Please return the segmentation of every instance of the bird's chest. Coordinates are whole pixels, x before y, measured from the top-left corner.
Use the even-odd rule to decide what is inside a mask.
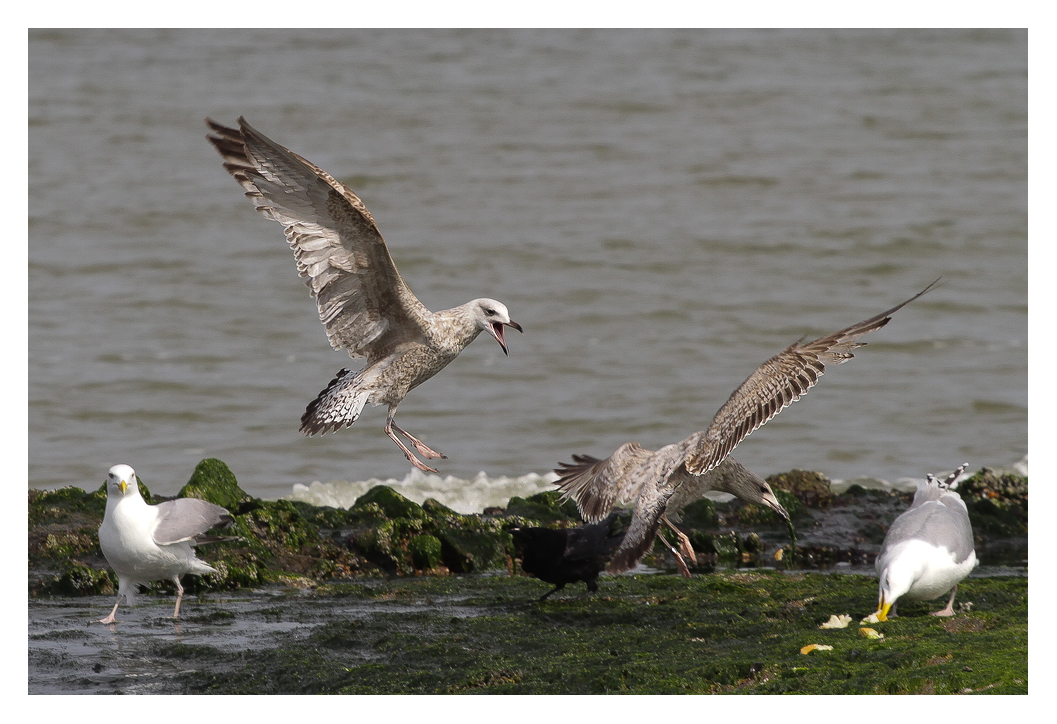
[[[423,346],[415,346],[399,355],[379,373],[376,388],[384,390],[384,394],[376,401],[388,403],[399,402],[407,393],[433,376],[453,360],[458,354]]]
[[[130,506],[117,505],[99,529],[99,540],[101,549],[110,565],[119,573],[132,573],[146,565],[150,565],[171,557],[153,541],[153,533],[156,523],[155,517],[146,505],[138,511]]]

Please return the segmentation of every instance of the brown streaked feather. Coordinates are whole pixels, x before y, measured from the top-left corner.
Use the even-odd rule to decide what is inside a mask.
[[[240,116],[237,129],[205,119],[214,134],[207,136],[224,159],[224,168],[240,183],[261,214],[284,225],[286,238],[295,255],[298,270],[316,300],[320,318],[333,348],[347,350],[351,357],[377,358],[404,341],[421,339],[427,312],[403,281],[370,212],[352,191],[322,169],[256,131]]]
[[[643,479],[632,473],[654,453],[645,449],[635,442],[629,442],[621,446],[610,456],[603,460],[586,455],[573,455],[573,464],[561,463],[554,471],[562,476],[555,484],[563,494],[562,500],[573,498],[585,522],[595,522],[604,518],[616,503],[632,504],[638,496]]]
[[[841,330],[804,344],[800,340],[765,362],[740,385],[716,414],[708,428],[687,438],[688,450],[685,467],[692,475],[699,475],[715,467],[745,438],[807,392],[825,371],[827,364],[835,365],[844,363],[854,357],[851,351],[866,344],[855,341],[861,336],[884,327],[890,320],[892,314],[932,289],[938,279],[916,295],[880,314]]]

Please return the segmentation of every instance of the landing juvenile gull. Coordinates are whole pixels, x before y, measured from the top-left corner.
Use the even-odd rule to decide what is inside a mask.
[[[556,586],[537,600],[542,601],[563,588],[565,584],[584,581],[590,594],[598,591],[597,577],[623,539],[624,532],[616,530],[617,513],[612,513],[605,519],[599,522],[572,528],[556,529],[537,527],[510,529],[510,533],[520,544],[522,551],[522,567],[525,572]]]
[[[879,602],[876,617],[880,622],[896,615],[896,605],[901,597],[919,600],[931,600],[950,590],[950,597],[945,608],[930,615],[946,617],[954,615],[953,604],[959,582],[967,576],[977,564],[972,529],[965,503],[950,486],[967,467],[966,462],[940,483],[930,474],[926,482],[919,483],[911,506],[894,521],[887,532],[875,565],[879,578]]]
[[[120,463],[109,470],[107,484],[107,507],[98,534],[100,546],[105,557],[118,576],[119,583],[118,596],[112,611],[101,623],[114,623],[118,607],[123,600],[133,606],[137,584],[147,584],[155,580],[170,579],[176,584],[177,594],[173,618],[178,618],[183,592],[180,576],[187,573],[202,574],[215,573],[216,569],[198,559],[193,549],[194,545],[231,539],[205,536],[205,532],[216,526],[233,522],[233,517],[222,507],[196,498],[181,498],[149,506],[140,494],[134,468]]]
[[[440,371],[483,331],[489,331],[506,354],[505,326],[523,331],[521,326],[510,319],[506,305],[492,299],[480,298],[451,309],[432,313],[416,298],[401,277],[370,212],[349,188],[309,161],[260,134],[240,116],[237,129],[205,119],[216,135],[206,135],[225,160],[224,167],[243,187],[260,214],[283,225],[300,273],[317,303],[319,315],[333,349],[345,349],[352,358],[366,358],[366,365],[354,375],[344,368],[308,406],[301,420],[301,432],[309,436],[353,425],[366,403],[389,405],[385,431],[415,467],[428,472],[438,471],[421,461],[394,433],[399,432],[426,459],[445,458],[393,422],[397,407],[407,393]]]
[[[614,505],[635,506],[630,527],[608,570],[616,573],[633,567],[652,547],[661,522],[678,534],[682,553],[695,558],[689,539],[670,522],[684,506],[710,490],[730,493],[749,502],[764,504],[787,520],[789,516],[767,483],[728,455],[746,437],[808,391],[824,372],[827,364],[842,364],[853,357],[852,350],[866,345],[856,341],[860,336],[884,327],[895,312],[933,288],[938,279],[913,297],[878,315],[834,333],[804,344],[802,339],[763,363],[736,389],[714,417],[709,427],[653,452],[634,442],[625,443],[604,461],[587,455],[573,455],[573,463],[560,463],[556,484],[563,493],[562,499],[574,498],[585,521],[601,520]],[[689,577],[689,571],[678,550],[672,549],[681,574]]]

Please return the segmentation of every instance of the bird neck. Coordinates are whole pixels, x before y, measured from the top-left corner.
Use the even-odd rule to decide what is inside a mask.
[[[481,333],[482,328],[478,326],[471,310],[471,302],[458,307],[439,311],[431,314],[431,322],[429,331],[432,345],[436,348],[451,354],[457,354],[474,340]]]

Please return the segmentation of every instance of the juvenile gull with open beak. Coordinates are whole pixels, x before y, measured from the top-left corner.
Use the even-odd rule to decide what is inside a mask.
[[[207,135],[225,161],[224,167],[242,186],[261,214],[282,224],[299,270],[317,303],[320,318],[333,348],[347,350],[351,358],[366,358],[366,365],[354,375],[344,368],[309,405],[301,419],[301,431],[307,435],[330,432],[354,424],[366,403],[389,405],[385,431],[415,467],[428,472],[438,472],[420,460],[395,433],[400,433],[426,459],[445,458],[394,423],[396,409],[407,393],[440,371],[483,331],[487,330],[508,353],[504,330],[508,326],[523,332],[521,325],[511,320],[506,306],[492,299],[480,298],[450,309],[432,313],[419,301],[403,281],[369,210],[349,188],[315,165],[259,133],[240,116],[236,129],[205,119],[215,135]]]
[[[823,374],[827,364],[842,364],[853,357],[852,350],[866,344],[855,341],[861,336],[884,327],[895,312],[933,288],[938,279],[913,297],[874,317],[805,344],[800,340],[762,364],[736,389],[714,417],[708,429],[694,433],[682,441],[651,452],[634,442],[625,443],[604,461],[585,455],[573,456],[573,464],[563,463],[554,471],[562,477],[555,482],[566,498],[574,498],[585,521],[600,521],[614,505],[635,505],[631,524],[608,569],[616,573],[634,567],[652,547],[661,522],[679,535],[681,552],[695,559],[690,540],[669,521],[668,514],[675,515],[687,504],[710,490],[730,493],[749,502],[766,505],[788,521],[789,517],[767,483],[728,455],[745,438],[807,392]],[[680,572],[687,577],[690,573],[679,551],[672,548]]]

